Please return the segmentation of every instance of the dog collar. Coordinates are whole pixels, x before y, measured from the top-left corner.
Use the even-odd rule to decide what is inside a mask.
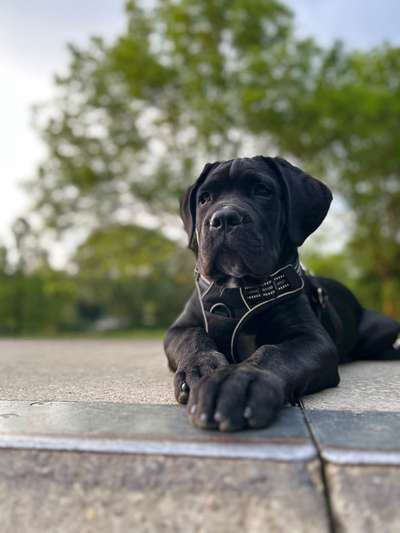
[[[204,326],[208,334],[214,338],[220,338],[225,348],[230,354],[234,362],[238,362],[237,345],[238,336],[249,319],[264,309],[288,298],[297,295],[303,290],[304,282],[300,263],[297,259],[294,263],[281,268],[269,276],[262,284],[255,286],[222,289],[196,272],[195,282],[204,321]],[[230,337],[229,346],[227,344],[227,340],[220,337]]]

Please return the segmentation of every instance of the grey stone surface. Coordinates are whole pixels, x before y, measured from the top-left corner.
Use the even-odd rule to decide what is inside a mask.
[[[2,368],[0,375],[0,399],[9,400],[110,401],[132,403],[174,404],[172,374],[168,371],[161,341],[107,340],[8,340],[0,339],[0,357]],[[360,362],[340,367],[341,380],[340,386],[305,398],[304,403],[307,409],[323,409],[361,411],[365,410],[400,411],[400,395],[398,391],[400,380],[400,362]]]
[[[342,533],[398,533],[400,529],[400,512],[399,508],[400,496],[400,468],[391,466],[381,466],[365,465],[361,466],[339,465],[328,463],[325,470],[334,521],[334,531]]]
[[[172,376],[167,369],[160,342],[121,340],[0,340],[0,416],[0,440],[4,448],[0,451],[0,503],[1,531],[36,532],[42,531],[89,532],[130,531],[141,532],[168,532],[297,531],[329,531],[321,473],[321,461],[315,458],[315,449],[306,455],[304,435],[278,435],[279,424],[284,420],[286,429],[296,429],[286,414],[267,433],[262,445],[256,432],[231,436],[202,433],[188,424],[184,410],[174,405]],[[341,367],[342,382],[339,387],[306,398],[304,402],[307,418],[320,449],[336,532],[400,532],[400,468],[393,457],[399,450],[397,435],[400,407],[400,362],[361,362]],[[267,450],[258,455],[257,448],[285,447],[285,437],[292,447],[286,451],[303,450],[295,461],[272,459]],[[129,404],[139,404],[153,416],[143,416],[132,429],[128,420],[136,407]],[[163,424],[151,435],[152,418],[162,412],[157,409],[166,409]],[[75,413],[79,405],[86,405],[87,411],[82,419]],[[14,417],[9,401],[18,401],[18,417]],[[183,446],[179,455],[169,455],[172,446]],[[42,434],[35,424],[46,421],[47,429]],[[41,439],[42,449],[34,449],[34,439]],[[109,453],[115,445],[122,451],[131,453]],[[37,418],[30,418],[30,409],[36,409]],[[148,449],[149,442],[164,446]],[[101,410],[109,410],[110,420]],[[160,407],[142,404],[165,404]]]
[[[124,532],[147,533],[225,533],[240,532],[251,533],[270,532],[323,533],[329,530],[319,466],[317,461],[292,463],[245,460],[197,459],[185,457],[174,457],[60,452],[3,450],[0,454],[0,501],[1,531],[5,533],[42,533],[46,531],[59,531],[65,533],[112,533]]]
[[[131,453],[252,458],[293,461],[306,460],[316,457],[316,450],[311,440],[302,414],[300,409],[289,407],[284,409],[273,425],[264,430],[227,434],[210,431],[201,431],[192,426],[188,420],[185,409],[177,406],[161,405],[119,404],[107,402],[42,402],[0,401],[0,448],[14,448],[95,451],[122,453]]]
[[[45,531],[80,532],[180,532],[219,533],[272,531],[329,532],[320,468],[297,409],[287,409],[274,427],[264,432],[253,432],[231,435],[208,434],[190,426],[186,418],[185,410],[174,405],[157,406],[144,404],[174,404],[172,383],[160,342],[143,341],[28,341],[2,340],[0,344],[2,371],[0,375],[0,419],[3,447],[0,451],[0,511],[2,532],[41,532]],[[185,455],[167,455],[173,446],[195,446],[205,455],[219,453],[219,457],[202,457]],[[291,446],[286,462],[276,455],[272,461],[267,459],[270,448],[285,450],[285,442]],[[142,414],[131,426],[134,404],[141,404]],[[46,448],[60,447],[68,450],[32,449],[42,437]],[[149,450],[149,440],[165,448]],[[71,451],[83,441],[85,451]],[[301,449],[303,455],[292,461],[295,451]],[[115,445],[122,451],[131,453],[110,453]],[[89,401],[81,418],[76,413]],[[283,419],[285,432],[278,430]],[[235,459],[225,457],[233,450]],[[19,439],[19,449],[12,448]]]
[[[314,437],[320,450],[333,520],[334,531],[346,533],[398,533],[400,529],[400,399],[399,391],[400,375],[400,362],[361,362],[341,367],[342,382],[339,387],[306,398],[304,402],[306,409],[305,413]]]
[[[308,410],[305,414],[314,437],[323,459],[330,462],[345,464],[367,464],[400,465],[400,413],[376,411],[366,411],[359,413],[348,411]]]
[[[387,411],[400,412],[400,395],[399,391],[400,377],[400,361],[370,361],[368,362],[358,362],[346,365],[340,367],[341,382],[337,388],[331,389],[306,397],[303,402],[307,409],[349,410],[354,412],[373,411]]]
[[[8,340],[0,339],[0,346],[0,400],[42,400],[111,401],[115,402],[171,404],[175,403],[172,384],[172,375],[167,368],[161,341],[106,340]]]

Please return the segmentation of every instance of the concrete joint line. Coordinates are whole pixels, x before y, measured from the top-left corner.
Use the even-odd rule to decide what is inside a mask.
[[[323,486],[326,509],[327,514],[328,518],[328,522],[330,533],[336,533],[335,521],[332,504],[332,502],[326,470],[326,462],[323,456],[323,453],[320,447],[319,443],[314,434],[314,432],[307,418],[307,417],[303,402],[300,399],[299,406],[303,415],[305,423],[309,432],[310,437],[313,443],[317,453],[317,457],[320,467],[321,478]]]

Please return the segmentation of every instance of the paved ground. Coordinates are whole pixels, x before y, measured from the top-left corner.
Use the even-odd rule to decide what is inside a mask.
[[[304,403],[306,408],[313,409],[347,410],[356,412],[371,411],[395,411],[400,412],[400,362],[382,361],[383,362],[371,361],[369,362],[357,362],[340,367],[341,382],[339,386],[305,398]]]
[[[0,399],[9,400],[107,401],[133,403],[175,404],[172,386],[173,374],[168,370],[161,341],[103,340],[0,340],[0,353],[2,369],[0,373]],[[340,367],[341,382],[339,387],[307,397],[304,402],[306,407],[312,409],[334,409],[360,411],[377,410],[400,411],[400,363],[390,362],[358,362]]]
[[[108,401],[130,403],[147,403],[166,404],[175,403],[172,385],[172,375],[167,368],[166,359],[163,353],[161,341],[103,340],[0,340],[0,358],[1,362],[0,383],[0,399],[9,400]]]
[[[65,532],[107,532],[111,531],[227,533],[233,531],[255,532],[270,531],[398,533],[400,529],[400,415],[400,362],[364,362],[341,367],[341,386],[306,398],[303,410],[288,406],[273,426],[264,431],[225,435],[197,430],[188,423],[184,409],[175,406],[172,391],[172,376],[167,369],[160,342],[149,341],[81,340],[28,341],[0,340],[0,500],[1,532],[35,532],[50,530]]]

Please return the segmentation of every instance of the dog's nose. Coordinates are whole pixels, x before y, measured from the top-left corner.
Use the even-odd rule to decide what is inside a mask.
[[[210,220],[210,228],[214,230],[223,230],[228,231],[234,227],[239,225],[243,223],[243,218],[234,208],[230,207],[224,207],[214,212]]]

